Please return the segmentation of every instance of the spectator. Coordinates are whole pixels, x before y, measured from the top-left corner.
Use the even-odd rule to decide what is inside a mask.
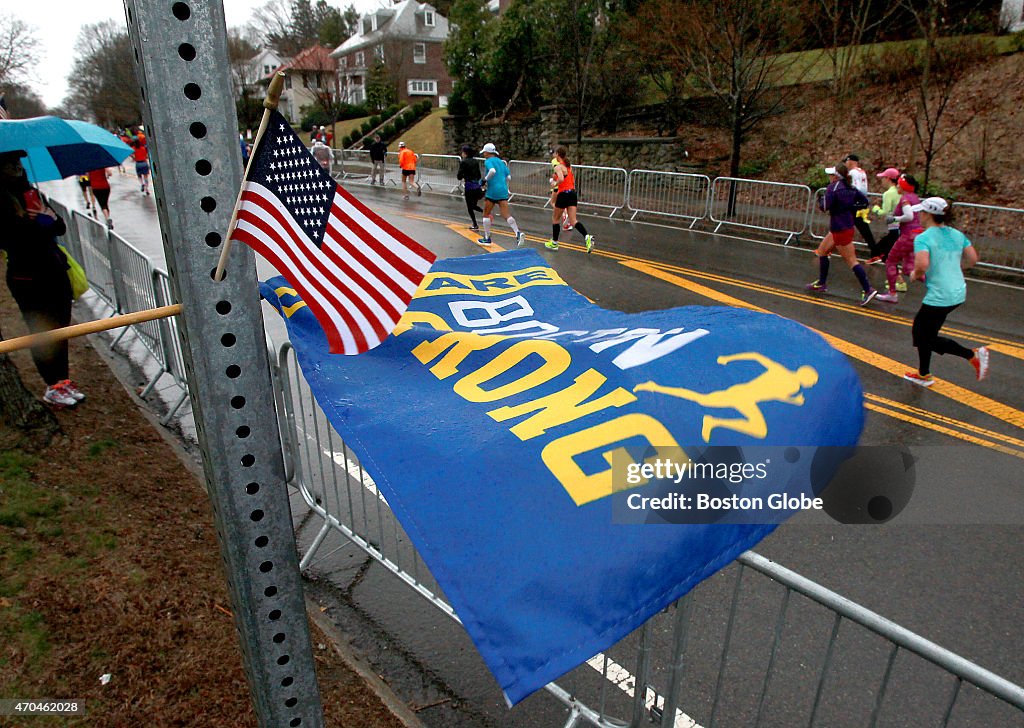
[[[30,186],[20,162],[25,153],[16,151],[0,154],[0,248],[7,253],[7,284],[31,333],[38,333],[69,325],[71,316],[72,289],[68,274],[68,261],[55,239],[66,232],[65,222],[46,206],[38,192]],[[68,344],[67,340],[31,349],[31,354],[36,367],[47,387],[43,396],[44,401],[57,407],[72,407],[85,398],[69,377]]]
[[[331,149],[322,141],[318,139],[313,143],[311,150],[312,155],[318,162],[323,170],[330,174],[331,170],[332,154]]]
[[[387,146],[382,142],[379,134],[375,134],[373,138],[373,142],[368,146],[372,165],[371,174],[371,185],[374,185],[379,173],[380,184],[384,186],[384,179],[387,150]]]
[[[870,257],[874,257],[878,255],[876,243],[869,221],[869,211],[866,207],[855,212],[854,223],[856,229],[861,235],[869,249]],[[854,188],[862,193],[866,199],[868,192],[868,182],[866,173],[860,168],[858,155],[849,154],[843,161],[848,170],[851,182]]]
[[[408,192],[409,186],[414,186],[418,196],[422,196],[422,189],[420,184],[416,182],[418,155],[405,145],[405,141],[399,141],[399,163],[402,173],[403,199],[408,200],[409,196]]]

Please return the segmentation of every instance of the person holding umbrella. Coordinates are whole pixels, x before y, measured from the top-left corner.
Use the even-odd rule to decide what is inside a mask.
[[[64,221],[43,204],[37,192],[30,185],[20,160],[27,155],[23,150],[0,153],[0,248],[8,255],[6,281],[30,332],[37,333],[67,326],[71,318],[72,290],[68,274],[68,263],[55,238],[67,232]],[[69,377],[68,345],[66,341],[33,348],[31,352],[37,370],[47,386],[43,396],[44,401],[57,407],[72,407],[85,398]]]

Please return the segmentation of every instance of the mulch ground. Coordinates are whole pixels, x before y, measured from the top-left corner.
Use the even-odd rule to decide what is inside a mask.
[[[86,703],[88,715],[78,718],[0,718],[0,725],[157,726],[255,726],[257,722],[251,707],[208,500],[200,485],[145,417],[102,359],[84,339],[71,344],[72,377],[89,397],[79,407],[56,413],[63,432],[42,453],[0,452],[0,698],[80,698]],[[339,658],[321,632],[313,631],[313,642],[327,726],[380,728],[402,726],[364,681]],[[27,333],[6,287],[0,284],[0,328],[8,338]],[[12,356],[28,389],[40,395],[44,388],[26,352]]]

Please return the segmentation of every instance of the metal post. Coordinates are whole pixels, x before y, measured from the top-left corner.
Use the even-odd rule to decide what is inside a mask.
[[[240,182],[241,164],[236,117],[232,96],[222,0],[124,0],[143,101],[143,113],[153,161],[157,206],[171,281],[183,309],[180,331],[204,468],[254,707],[260,726],[320,728],[323,721],[284,472],[252,252],[244,246],[234,246],[223,282],[211,279]]]

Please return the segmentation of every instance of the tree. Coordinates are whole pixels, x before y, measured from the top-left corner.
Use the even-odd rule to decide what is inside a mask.
[[[321,44],[335,47],[355,32],[359,14],[351,4],[343,11],[330,5],[324,0],[271,0],[254,11],[250,25],[263,44],[284,54],[293,56],[312,45]]]
[[[742,144],[750,133],[765,119],[782,111],[791,89],[802,77],[802,69],[797,63],[799,56],[785,53],[799,43],[804,33],[807,13],[788,0],[696,0],[681,8],[677,5],[648,0],[638,11],[637,24],[644,31],[640,47],[645,56],[659,56],[662,71],[672,75],[671,86],[676,93],[709,98],[719,106],[718,122],[729,129],[731,137],[730,176],[739,176]]]
[[[258,52],[255,42],[254,34],[250,30],[239,28],[229,28],[227,34],[228,56],[232,71],[232,79],[236,100],[236,110],[240,127],[244,129],[257,126],[262,115],[262,103],[252,96],[252,89],[259,80],[250,62]]]
[[[849,93],[857,65],[859,48],[873,32],[892,19],[900,7],[898,3],[880,3],[869,0],[818,0],[825,20],[817,25],[827,54],[832,64],[834,97],[837,102],[845,100]]]
[[[916,161],[918,143],[924,156],[923,188],[928,187],[933,163],[939,152],[954,139],[980,114],[990,107],[994,89],[988,88],[960,103],[958,119],[948,128],[944,127],[951,104],[956,99],[963,78],[985,58],[994,55],[994,50],[988,42],[960,35],[971,16],[954,17],[950,14],[947,0],[903,0],[904,7],[913,15],[923,40],[919,81],[917,85],[917,111],[914,117],[914,141],[910,161],[913,165]]]
[[[6,353],[0,356],[0,451],[19,449],[37,450],[45,447],[60,430],[59,424],[52,412],[45,407],[41,401],[29,392],[22,381],[14,364]],[[0,341],[4,337],[0,331]]]
[[[4,94],[5,102],[12,118],[29,118],[44,115],[48,113],[46,105],[41,97],[26,85],[15,83],[8,84],[0,83],[0,93]]]
[[[28,80],[29,71],[38,65],[40,45],[34,29],[18,18],[9,14],[0,15],[0,83],[5,85],[23,83]]]
[[[80,115],[92,117],[98,124],[108,127],[123,127],[137,124],[141,118],[141,101],[134,71],[133,49],[128,35],[122,24],[109,20],[83,27],[76,43],[76,57],[70,75],[70,92],[64,103],[65,108]]]

